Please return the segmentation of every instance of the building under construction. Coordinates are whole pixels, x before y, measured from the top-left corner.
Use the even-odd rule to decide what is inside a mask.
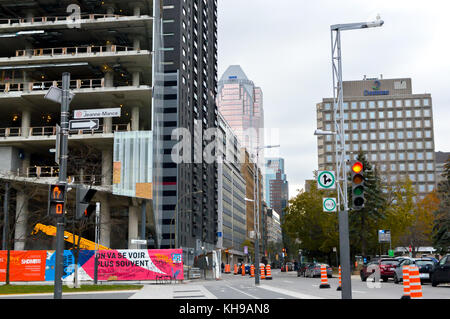
[[[162,73],[159,69],[162,64],[161,35],[160,1],[128,1],[122,0],[102,1],[84,0],[72,1],[46,0],[38,1],[20,0],[12,1],[0,0],[0,179],[3,211],[8,215],[8,231],[3,233],[2,243],[4,248],[9,234],[12,238],[13,250],[54,249],[54,239],[29,237],[36,223],[51,225],[56,221],[47,215],[48,185],[57,183],[59,171],[56,142],[61,116],[61,105],[45,98],[51,86],[60,88],[63,72],[70,72],[70,91],[73,96],[70,105],[70,119],[94,119],[94,125],[86,127],[73,126],[69,133],[68,178],[69,191],[66,207],[66,228],[78,227],[78,222],[72,224],[76,186],[82,184],[90,186],[97,191],[92,201],[101,202],[100,244],[113,249],[142,247],[132,243],[134,239],[150,239],[148,248],[158,247],[159,218],[154,210],[155,176],[153,164],[155,155],[154,140],[159,140],[157,117],[152,116],[162,94],[158,94],[157,77]],[[85,226],[84,237],[94,240],[94,228]],[[97,110],[94,118],[86,110]],[[3,217],[0,229],[5,230]]]

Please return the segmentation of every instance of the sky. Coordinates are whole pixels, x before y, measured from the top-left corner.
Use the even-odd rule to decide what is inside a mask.
[[[294,198],[304,186],[305,180],[313,178],[313,171],[318,169],[317,150],[317,138],[313,135],[316,128],[316,104],[326,97],[333,97],[330,25],[355,22],[374,21],[378,13],[385,22],[384,27],[342,32],[343,81],[362,80],[365,74],[368,78],[379,77],[382,73],[384,79],[410,77],[414,94],[430,93],[433,100],[435,150],[450,152],[450,45],[447,20],[450,9],[450,1],[444,0],[417,1],[413,0],[263,0],[218,0],[218,73],[219,80],[229,65],[241,65],[248,78],[264,90],[265,128],[272,135],[266,136],[266,144],[281,144],[280,149],[266,150],[265,156],[279,156],[285,158],[286,173],[289,184],[289,196]]]

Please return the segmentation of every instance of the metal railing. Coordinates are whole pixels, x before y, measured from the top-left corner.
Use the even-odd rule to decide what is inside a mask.
[[[83,54],[112,53],[134,51],[136,50],[132,47],[117,45],[107,45],[97,46],[93,45],[91,46],[68,47],[46,48],[29,49],[21,50],[16,50],[16,57],[41,56],[51,56],[70,55],[74,56],[79,54]]]
[[[56,136],[56,126],[43,126],[41,127],[32,127],[28,128],[28,136]],[[23,136],[23,132],[22,128],[18,127],[13,127],[9,128],[0,128],[0,136],[5,138],[10,137],[18,137]],[[69,135],[85,135],[102,134],[107,133],[105,125],[99,125],[99,128],[94,130],[71,130]],[[131,124],[130,123],[126,124],[113,124],[111,132],[124,132],[131,131]]]
[[[34,166],[27,168],[24,175],[19,168],[16,174],[18,176],[29,178],[55,178],[59,177],[59,166]],[[77,184],[96,185],[102,185],[102,175],[68,175],[68,182]]]
[[[33,17],[29,19],[25,18],[18,18],[0,19],[0,25],[6,25],[11,26],[15,24],[36,23],[45,23],[68,22],[72,22],[82,20],[88,20],[93,21],[103,19],[113,18],[115,19],[135,17],[136,16],[129,16],[110,14],[80,14],[79,19],[75,19],[71,16],[53,16]]]
[[[17,83],[0,83],[0,92],[8,93],[9,92],[20,92],[25,91],[26,87],[30,91],[41,91],[48,90],[52,87],[62,87],[62,81],[43,81],[41,82]],[[101,88],[105,87],[105,81],[104,77],[99,79],[78,79],[70,81],[70,88],[73,89],[96,88]]]

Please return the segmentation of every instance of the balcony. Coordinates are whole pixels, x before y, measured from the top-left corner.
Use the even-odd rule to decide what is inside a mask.
[[[4,140],[8,138],[21,138],[28,139],[31,137],[47,137],[56,136],[56,126],[44,126],[40,127],[29,127],[25,133],[21,127],[0,128],[0,144]],[[104,134],[108,134],[104,125],[99,125],[99,128],[95,130],[88,130],[78,131],[76,130],[68,132],[70,136],[77,135],[87,135]],[[131,131],[131,124],[130,123],[126,124],[112,124],[112,133],[118,132],[122,132]],[[26,135],[30,136],[27,138]]]
[[[33,17],[29,19],[25,18],[16,18],[0,19],[0,31],[12,32],[16,32],[26,28],[27,30],[42,29],[58,29],[72,25],[78,25],[84,29],[90,29],[101,26],[103,28],[112,27],[118,23],[126,23],[130,28],[139,27],[146,23],[152,28],[153,17],[147,15],[135,16],[129,16],[110,14],[82,14],[76,20],[69,16],[51,16]]]
[[[58,180],[59,174],[59,166],[32,166],[25,169],[26,170],[17,169],[17,171],[5,172],[0,172],[0,177],[12,180],[21,181],[32,181],[39,184],[47,184],[54,183]],[[68,175],[68,184],[80,184],[96,186],[112,186],[102,184],[103,179],[104,180],[102,175]]]
[[[138,68],[142,68],[142,72],[150,72],[152,64],[151,51],[138,49],[128,46],[116,45],[113,44],[109,45],[90,45],[70,47],[38,48],[16,50],[14,57],[4,57],[0,58],[0,70],[8,70],[26,68],[38,68],[56,66],[61,63],[68,64],[68,66],[75,65],[82,63],[86,64],[90,64],[96,67],[101,67],[109,63],[114,64],[118,62],[122,64],[128,63]]]

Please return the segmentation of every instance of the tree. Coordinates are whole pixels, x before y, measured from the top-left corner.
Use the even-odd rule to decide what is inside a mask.
[[[450,157],[449,157],[444,167],[444,171],[443,175],[444,179],[443,181],[439,183],[437,190],[437,197],[439,198],[440,202],[438,209],[434,213],[434,219],[432,231],[432,239],[433,245],[441,255],[449,251],[450,247]]]
[[[290,204],[286,211],[284,222],[282,226],[287,235],[294,241],[298,242],[298,248],[302,249],[304,255],[314,258],[326,256],[330,260],[333,247],[338,246],[338,219],[336,214],[323,212],[323,198],[335,196],[328,194],[324,191],[318,190],[316,183],[312,183],[309,192],[302,191],[294,198],[290,200]]]
[[[403,181],[397,182],[393,187],[389,187],[388,190],[389,197],[385,223],[383,223],[384,227],[391,230],[391,241],[393,246],[402,246],[406,247],[410,245],[411,228],[415,220],[414,212],[416,208],[414,201],[416,194],[411,181],[408,177]]]
[[[364,152],[360,152],[356,159],[363,164],[364,188],[365,201],[364,208],[360,210],[350,210],[349,215],[349,226],[351,241],[354,251],[359,250],[363,256],[367,255],[369,251],[376,251],[378,226],[385,218],[384,212],[386,205],[386,198],[382,190],[383,184],[376,168],[368,161]],[[352,203],[352,194],[351,187],[352,183],[350,180],[348,192],[349,203]]]
[[[413,248],[432,245],[432,233],[434,217],[433,212],[437,210],[439,206],[439,199],[436,194],[436,191],[428,194],[421,200],[416,204],[416,208],[414,212],[413,222],[408,231],[409,236],[408,240]]]

